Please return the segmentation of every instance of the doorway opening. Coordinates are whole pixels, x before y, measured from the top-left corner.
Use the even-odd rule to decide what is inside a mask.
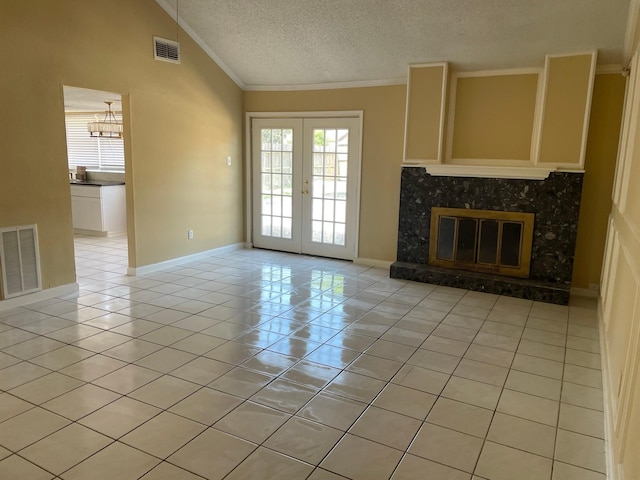
[[[123,98],[119,93],[67,86],[63,86],[68,164],[74,236],[77,282],[105,280],[126,274],[129,262],[126,210],[125,152],[125,140],[121,134],[110,132],[96,132],[96,124],[108,120],[122,123]]]

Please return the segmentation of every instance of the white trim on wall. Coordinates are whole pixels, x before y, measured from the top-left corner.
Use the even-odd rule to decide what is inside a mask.
[[[446,62],[440,62],[436,63],[430,63],[412,64],[408,65],[407,76],[407,86],[405,110],[404,142],[403,145],[403,165],[418,165],[438,163],[443,163],[444,138],[444,134],[446,111],[446,102],[449,77],[449,64]],[[443,72],[440,109],[438,144],[438,149],[437,158],[433,159],[414,159],[406,158],[407,152],[407,140],[410,102],[411,75],[410,73],[412,68],[423,68],[426,67],[443,67]]]
[[[584,168],[586,153],[591,110],[597,63],[597,50],[594,50],[591,54],[591,64],[588,88],[587,99],[585,107],[583,125],[581,150],[580,152],[579,167]],[[558,166],[565,166],[562,164],[558,164]]]
[[[239,243],[233,244],[197,253],[171,259],[153,264],[137,267],[128,267],[127,271],[127,275],[132,276],[144,275],[188,263],[205,259],[212,256],[217,256],[245,249],[246,244],[242,242]]]
[[[535,156],[532,156],[533,163],[537,165],[541,164],[540,159],[540,151],[542,139],[542,128],[544,124],[545,114],[545,109],[548,85],[550,59],[554,58],[569,57],[588,55],[592,56],[591,62],[589,83],[588,87],[587,100],[583,117],[583,125],[579,163],[558,163],[544,162],[545,164],[552,165],[559,169],[566,169],[570,170],[583,169],[585,160],[592,99],[597,63],[597,50],[592,51],[576,52],[569,54],[564,54],[546,55],[543,75],[542,90],[540,95],[541,101],[539,123],[537,126],[537,132],[534,138],[536,142],[535,149]]]
[[[631,65],[631,74],[628,78],[626,105],[631,105],[628,118],[626,106],[624,112],[621,150],[618,156],[618,161],[615,178],[613,201],[618,207],[621,214],[625,213],[629,187],[632,158],[636,155],[635,146],[636,133],[640,116],[640,52],[637,51],[633,58]],[[630,125],[625,130],[624,125]]]
[[[74,294],[79,291],[79,286],[76,282],[64,285],[50,288],[36,292],[0,301],[0,311],[17,308],[42,301]]]
[[[633,42],[637,25],[637,19],[640,12],[640,0],[630,0],[629,9],[625,34],[623,55],[627,63],[634,54],[634,47]]]

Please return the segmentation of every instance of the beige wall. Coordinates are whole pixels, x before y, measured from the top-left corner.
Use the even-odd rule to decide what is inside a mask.
[[[609,476],[611,480],[640,478],[640,460],[637,454],[640,449],[640,327],[640,189],[637,184],[640,177],[640,125],[638,121],[640,82],[638,71],[640,56],[637,51],[632,60],[632,67],[627,94],[620,146],[620,154],[617,160],[616,173],[602,277],[603,288],[599,300],[599,313],[601,324],[605,410],[607,417],[607,435],[610,457],[610,467]]]
[[[73,1],[24,0],[0,3],[0,40],[3,46],[3,72],[0,76],[2,114],[0,120],[0,227],[36,223],[39,227],[43,289],[70,283],[75,280],[70,202],[67,168],[62,86],[66,85],[117,92],[126,95],[124,102],[127,164],[128,216],[132,246],[137,246],[130,263],[140,266],[243,241],[242,146],[242,91],[181,31],[182,65],[154,61],[152,55],[152,35],[175,39],[176,25],[153,0]],[[226,167],[225,158],[229,154],[235,159],[233,167]],[[195,239],[187,242],[187,229],[195,230]]]
[[[585,173],[578,228],[578,233],[572,282],[573,287],[588,288],[590,284],[598,285],[600,281],[602,259],[604,252],[608,216],[611,209],[611,196],[618,146],[626,79],[619,74],[596,75],[592,103],[585,163]]]
[[[486,76],[458,77],[455,83],[455,109],[453,121],[452,159],[531,160],[531,146],[538,82],[538,74],[515,74]]]
[[[329,90],[281,92],[245,92],[245,111],[250,112],[285,112],[359,110],[364,110],[363,132],[359,257],[379,260],[394,261],[396,257],[400,180],[400,166],[402,162],[406,86],[397,86],[375,87]]]

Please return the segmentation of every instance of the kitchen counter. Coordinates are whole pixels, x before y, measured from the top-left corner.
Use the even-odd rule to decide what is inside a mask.
[[[70,180],[70,185],[97,186],[112,186],[125,185],[125,182],[115,181],[88,180],[86,181],[74,180]]]

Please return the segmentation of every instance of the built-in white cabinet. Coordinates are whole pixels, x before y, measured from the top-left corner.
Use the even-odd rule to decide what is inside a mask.
[[[114,235],[126,232],[126,206],[125,185],[100,186],[94,185],[71,185],[71,192],[73,227],[77,232],[101,236]]]

